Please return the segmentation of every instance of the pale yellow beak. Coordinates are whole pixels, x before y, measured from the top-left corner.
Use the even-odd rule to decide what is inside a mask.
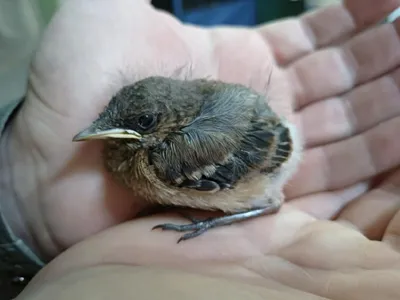
[[[100,139],[131,139],[140,140],[142,139],[142,135],[137,132],[133,130],[127,129],[121,129],[99,130],[94,130],[90,127],[82,131],[75,136],[73,137],[73,141],[99,140]]]

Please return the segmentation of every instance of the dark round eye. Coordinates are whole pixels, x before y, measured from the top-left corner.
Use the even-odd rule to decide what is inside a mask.
[[[143,130],[148,130],[152,128],[156,123],[157,119],[156,118],[153,114],[145,114],[141,116],[140,116],[138,120],[138,126]]]

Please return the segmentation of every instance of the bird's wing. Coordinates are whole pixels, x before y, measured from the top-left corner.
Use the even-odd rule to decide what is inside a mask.
[[[251,171],[257,169],[261,170],[265,165],[265,161],[270,157],[272,148],[276,145],[277,139],[276,132],[271,129],[270,123],[259,121],[252,123],[250,127],[243,133],[240,139],[234,138],[232,140],[232,135],[222,132],[217,133],[204,131],[196,132],[186,132],[185,134],[172,138],[162,150],[154,153],[153,154],[152,160],[159,177],[176,186],[194,189],[199,191],[210,192],[228,188],[233,188],[238,181]]]

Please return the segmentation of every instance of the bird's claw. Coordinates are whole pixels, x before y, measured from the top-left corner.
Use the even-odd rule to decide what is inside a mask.
[[[208,218],[203,220],[195,218],[189,215],[182,213],[179,214],[193,223],[189,224],[185,224],[181,225],[169,223],[161,224],[153,227],[153,229],[172,230],[179,232],[192,231],[192,232],[183,235],[178,241],[178,243],[185,240],[196,237],[200,235],[210,229],[218,225],[215,221],[219,218]]]
[[[202,220],[195,218],[183,213],[180,213],[183,217],[191,221],[191,224],[183,224],[181,225],[169,223],[160,224],[153,227],[153,230],[159,228],[163,230],[173,230],[178,232],[193,231],[183,235],[178,241],[178,243],[182,241],[190,239],[198,236],[202,234],[212,228],[220,226],[229,225],[265,214],[268,214],[276,212],[279,210],[279,205],[275,204],[271,204],[270,206],[259,208],[252,209],[248,211],[220,217],[213,217]]]

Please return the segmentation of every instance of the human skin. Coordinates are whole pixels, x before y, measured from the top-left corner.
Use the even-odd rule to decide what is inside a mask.
[[[222,28],[206,29],[181,24],[171,16],[154,10],[146,1],[112,0],[89,1],[69,0],[64,3],[47,30],[33,62],[26,101],[1,140],[2,158],[0,173],[5,183],[11,178],[14,184],[3,187],[1,200],[13,229],[45,259],[52,259],[65,249],[71,248],[48,266],[37,278],[38,282],[47,274],[53,276],[65,274],[73,267],[82,270],[89,265],[100,265],[105,262],[147,266],[164,266],[209,274],[236,275],[241,278],[261,270],[261,280],[269,276],[297,289],[304,289],[308,286],[295,275],[310,279],[310,292],[318,294],[337,286],[346,292],[346,283],[358,276],[342,277],[345,272],[373,269],[372,273],[358,273],[364,281],[365,291],[379,283],[382,288],[398,275],[399,224],[400,146],[397,134],[400,123],[399,81],[400,45],[397,32],[399,23],[387,24],[372,29],[368,27],[399,5],[399,1],[345,1],[345,6],[337,6],[295,19],[277,22],[252,29]],[[199,77],[208,76],[249,85],[267,93],[271,106],[295,122],[303,135],[306,147],[302,165],[286,190],[287,200],[280,213],[229,227],[212,230],[191,242],[175,245],[180,233],[149,231],[154,224],[175,221],[176,215],[165,215],[133,220],[141,206],[128,190],[118,185],[104,170],[101,160],[101,143],[73,144],[70,139],[89,124],[121,85],[151,75],[176,75]],[[352,230],[340,227],[343,222]],[[335,223],[321,220],[336,219]],[[309,269],[316,270],[313,278]]]
[[[49,264],[33,279],[17,300],[50,299],[95,299],[99,298],[134,299],[335,299],[342,300],[399,299],[400,255],[398,250],[384,242],[370,240],[354,227],[347,223],[318,220],[303,212],[289,209],[275,216],[214,232],[207,237],[178,245],[167,235],[159,233],[155,238],[151,238],[148,228],[159,222],[170,221],[171,217],[162,216],[134,220],[112,228],[83,241],[68,249]],[[392,223],[399,227],[400,219]]]

